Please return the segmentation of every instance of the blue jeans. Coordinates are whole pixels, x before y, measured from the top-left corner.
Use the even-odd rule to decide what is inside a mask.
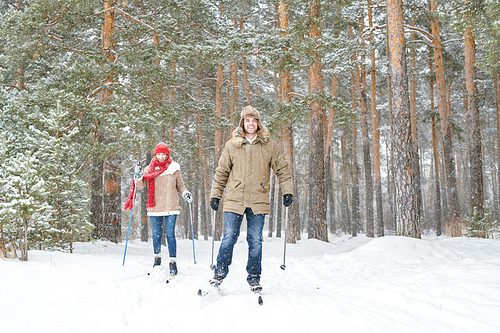
[[[246,208],[244,215],[246,215],[247,225],[248,258],[246,270],[248,274],[247,281],[260,281],[262,254],[262,234],[266,215],[262,214],[254,215],[250,208]],[[215,274],[225,277],[228,273],[232,259],[234,246],[237,241],[240,231],[241,224],[244,216],[230,212],[225,212],[225,232],[219,250],[217,261],[217,265],[215,269]]]
[[[151,223],[153,236],[153,244],[154,254],[161,254],[161,240],[163,232],[163,220],[165,217],[166,233],[166,238],[168,247],[169,257],[172,258],[176,258],[176,248],[175,227],[177,215],[170,215],[166,216],[150,216]]]

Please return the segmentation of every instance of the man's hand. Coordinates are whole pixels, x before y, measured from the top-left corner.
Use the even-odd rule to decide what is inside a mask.
[[[284,195],[283,196],[283,204],[285,207],[289,207],[292,204],[293,200],[293,195],[291,194],[286,194]]]
[[[216,211],[218,210],[219,206],[220,199],[216,198],[211,198],[210,201],[210,205],[213,210]]]

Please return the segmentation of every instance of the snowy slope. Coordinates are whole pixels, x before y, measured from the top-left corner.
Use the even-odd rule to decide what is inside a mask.
[[[446,332],[500,332],[500,241],[457,238],[422,240],[400,237],[367,238],[363,236],[348,238],[331,237],[331,244],[309,239],[287,245],[286,270],[279,269],[284,260],[282,239],[265,238],[262,281],[264,305],[260,306],[247,285],[245,271],[247,248],[243,233],[235,248],[235,257],[220,292],[201,297],[197,296],[198,288],[207,288],[211,275],[211,241],[195,241],[197,265],[193,263],[191,240],[178,240],[178,263],[180,275],[169,284],[165,283],[166,269],[156,269],[148,276],[152,263],[152,244],[134,241],[129,244],[125,266],[122,266],[124,245],[105,242],[77,244],[74,254],[30,250],[28,263],[15,260],[0,260],[0,332],[198,332]]]

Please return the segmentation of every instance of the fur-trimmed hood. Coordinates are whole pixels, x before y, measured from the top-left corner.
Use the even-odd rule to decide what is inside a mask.
[[[241,147],[246,140],[245,135],[245,133],[242,127],[238,127],[232,132],[231,141],[237,148]],[[259,131],[258,129],[256,140],[260,140],[264,143],[268,143],[270,136],[269,130],[259,121],[258,120],[258,125]]]

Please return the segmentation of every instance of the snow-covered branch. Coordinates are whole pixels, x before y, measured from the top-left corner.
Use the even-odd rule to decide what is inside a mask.
[[[365,38],[366,35],[371,35],[374,31],[384,29],[386,28],[386,25],[380,25],[382,26],[374,25],[375,26],[365,28],[361,35],[357,38],[361,40]]]
[[[290,97],[294,97],[305,98],[305,96],[301,94],[293,92],[291,92],[287,94]]]
[[[429,43],[432,44],[434,39],[434,37],[428,32],[424,30],[417,27],[406,25],[404,25],[405,28],[409,30],[414,31],[418,33]]]
[[[464,38],[460,38],[458,39],[453,39],[445,41],[444,40],[441,44],[443,45],[448,43],[457,42],[463,42],[464,40]]]

